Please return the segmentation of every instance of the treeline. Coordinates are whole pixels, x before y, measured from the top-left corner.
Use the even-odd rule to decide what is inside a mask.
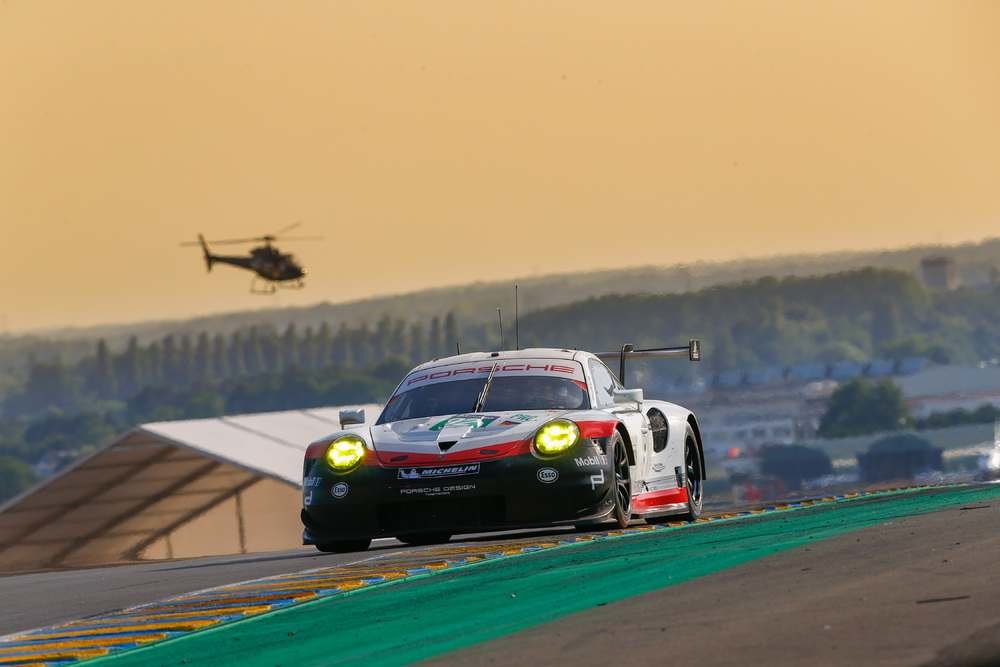
[[[520,319],[521,344],[562,346],[613,351],[626,341],[641,346],[675,344],[696,336],[704,341],[705,364],[699,370],[712,372],[808,362],[864,361],[875,358],[902,359],[911,356],[926,356],[937,362],[971,362],[1000,357],[1000,285],[987,290],[964,289],[945,293],[929,293],[911,274],[898,271],[869,269],[818,277],[766,278],[751,282],[716,287],[690,294],[608,296],[532,313]],[[689,364],[659,364],[658,373],[683,373],[692,370]]]
[[[716,373],[809,362],[865,361],[878,358],[898,360],[921,355],[939,363],[965,363],[1000,357],[1000,288],[933,293],[926,291],[912,275],[897,271],[868,269],[840,274],[805,278],[768,278],[685,294],[607,296],[534,312],[520,318],[520,345],[567,347],[600,351],[618,349],[625,341],[641,346],[672,344],[701,337],[706,362],[700,365],[651,362],[632,364],[651,388],[656,381],[688,380],[697,372],[705,379]],[[105,342],[97,342],[94,353],[74,363],[49,362],[32,364],[20,385],[6,389],[2,407],[5,416],[30,416],[53,408],[66,412],[107,409],[106,404],[126,401],[147,387],[184,389],[194,385],[282,373],[292,369],[368,369],[390,358],[413,364],[454,352],[457,341],[465,351],[495,349],[500,341],[495,326],[478,323],[460,324],[452,313],[423,323],[383,317],[373,326],[324,323],[315,327],[252,327],[229,334],[170,334],[143,345],[132,337],[125,348],[113,352]],[[504,334],[508,348],[514,339],[514,325],[508,315]]]
[[[435,357],[452,354],[460,337],[455,316],[450,313],[443,318],[434,318],[426,325],[382,318],[375,327],[341,325],[336,331],[328,324],[300,329],[291,324],[282,331],[261,327],[252,327],[227,336],[202,333],[196,336],[168,334],[161,339],[142,346],[133,336],[123,351],[114,354],[103,340],[98,341],[93,354],[74,364],[65,364],[58,361],[31,364],[23,386],[9,392],[3,403],[3,412],[6,417],[29,416],[53,409],[65,412],[106,408],[108,402],[130,401],[141,392],[183,389],[200,385],[237,384],[241,378],[273,378],[297,368],[312,372],[327,369],[369,369],[391,358],[410,365]]]

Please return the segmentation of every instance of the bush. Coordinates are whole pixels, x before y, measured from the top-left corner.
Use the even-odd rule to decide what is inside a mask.
[[[914,478],[920,472],[942,469],[942,450],[933,446],[926,440],[910,433],[905,433],[882,438],[871,445],[866,453],[857,455],[862,479],[867,482],[885,481]]]
[[[818,432],[823,437],[831,438],[856,436],[882,431],[889,431],[898,429],[909,422],[909,414],[901,390],[890,380],[873,381],[865,379],[857,379],[846,383],[837,389],[832,395],[826,412],[821,419]]]
[[[761,471],[765,474],[779,478],[789,489],[799,489],[803,481],[816,478],[832,473],[832,464],[828,456],[820,450],[800,445],[777,445],[764,447],[761,454]]]

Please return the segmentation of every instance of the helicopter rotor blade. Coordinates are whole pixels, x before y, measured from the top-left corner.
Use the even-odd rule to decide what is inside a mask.
[[[264,237],[253,237],[255,238],[235,239],[211,240],[206,240],[205,243],[213,245],[228,245],[261,242],[267,239]],[[196,241],[194,242],[184,242],[179,245],[186,246],[196,246],[200,245],[200,242]]]
[[[292,223],[269,235],[276,237],[298,227],[302,224],[301,219]]]
[[[291,241],[318,241],[325,240],[325,237],[321,236],[309,236],[287,237],[282,236],[275,239],[282,242]]]

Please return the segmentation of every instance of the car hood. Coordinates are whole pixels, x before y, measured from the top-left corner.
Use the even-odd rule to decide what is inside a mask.
[[[372,444],[381,465],[404,466],[419,463],[431,463],[444,460],[452,461],[479,460],[509,455],[513,449],[521,447],[532,437],[539,427],[551,419],[570,415],[575,411],[563,410],[522,411],[458,414],[406,420],[373,426],[371,430]]]

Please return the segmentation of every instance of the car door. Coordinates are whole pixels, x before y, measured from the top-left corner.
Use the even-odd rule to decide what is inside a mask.
[[[635,465],[632,470],[633,493],[637,493],[641,487],[641,482],[647,478],[646,473],[652,441],[652,436],[647,418],[639,404],[615,405],[613,396],[614,390],[623,387],[613,374],[600,360],[591,358],[589,364],[595,408],[611,412],[623,422],[629,434],[635,458]]]

